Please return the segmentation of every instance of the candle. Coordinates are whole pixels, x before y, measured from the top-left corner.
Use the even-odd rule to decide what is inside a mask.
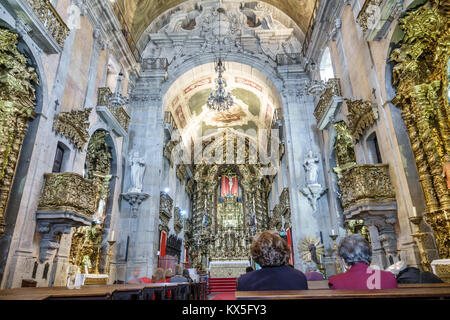
[[[114,229],[112,232],[111,230],[110,241],[114,241],[115,237],[114,238],[115,233]]]
[[[335,230],[333,228],[331,231],[332,236],[333,235],[335,235]]]
[[[414,205],[413,207],[413,216],[416,217],[417,215],[416,207]]]

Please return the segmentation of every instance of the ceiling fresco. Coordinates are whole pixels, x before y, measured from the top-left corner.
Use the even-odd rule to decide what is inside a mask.
[[[144,31],[155,19],[167,10],[186,1],[178,0],[115,0],[115,5],[120,9],[124,22],[127,26],[126,29],[130,30],[131,35],[135,42],[137,42]],[[304,33],[307,30],[310,18],[312,14],[315,0],[264,0],[263,2],[267,3],[276,7],[282,11],[292,19],[300,28]]]

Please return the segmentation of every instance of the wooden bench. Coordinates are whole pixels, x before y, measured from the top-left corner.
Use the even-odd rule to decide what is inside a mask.
[[[436,286],[432,287],[406,287],[394,289],[374,290],[335,290],[325,289],[303,290],[266,291],[238,291],[234,294],[237,300],[318,300],[341,299],[450,299],[450,288],[446,286]]]

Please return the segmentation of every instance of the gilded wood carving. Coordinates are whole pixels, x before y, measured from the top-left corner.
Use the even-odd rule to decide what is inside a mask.
[[[28,121],[34,117],[35,99],[35,90],[33,83],[38,85],[38,78],[34,69],[27,66],[27,58],[17,50],[18,39],[18,35],[0,28],[0,137],[0,235],[4,233],[5,229],[5,218],[7,205],[18,161],[24,138],[28,128]]]
[[[416,10],[408,13],[404,18],[400,19],[399,24],[404,34],[400,47],[392,51],[391,60],[395,62],[393,70],[393,81],[397,91],[397,96],[393,99],[393,103],[402,110],[402,115],[410,140],[427,206],[425,214],[427,221],[433,229],[441,258],[450,258],[450,194],[442,173],[446,155],[450,155],[449,123],[450,115],[449,104],[447,94],[448,87],[447,68],[450,52],[450,31],[448,24],[450,8],[447,2],[435,0],[428,2]]]

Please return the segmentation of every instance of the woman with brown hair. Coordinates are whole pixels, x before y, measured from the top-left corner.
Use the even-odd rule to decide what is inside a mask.
[[[256,236],[250,250],[251,255],[255,262],[260,265],[262,269],[247,273],[239,277],[237,284],[237,291],[250,291],[273,290],[301,290],[308,289],[307,281],[305,275],[300,271],[288,265],[290,254],[290,249],[285,240],[281,238],[277,232],[273,231],[264,231]]]
[[[164,278],[165,273],[163,268],[156,268],[153,275],[153,283],[161,283],[165,282],[165,276]]]

